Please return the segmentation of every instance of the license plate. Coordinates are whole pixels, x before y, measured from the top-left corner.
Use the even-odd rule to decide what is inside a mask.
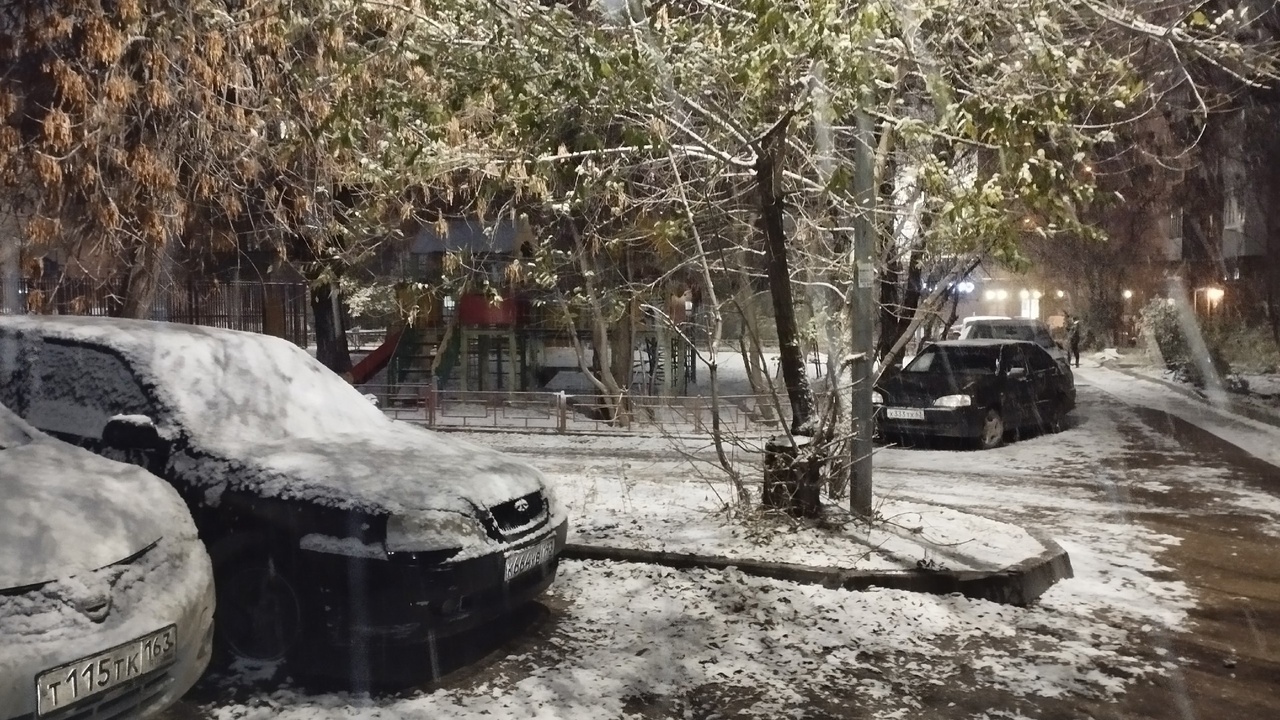
[[[176,626],[171,625],[166,628],[105,651],[44,672],[36,677],[39,716],[64,708],[111,689],[171,663],[176,658]]]
[[[886,408],[886,414],[887,418],[892,419],[921,420],[925,420],[925,414],[923,409],[913,408]]]
[[[508,552],[505,559],[505,578],[507,582],[551,560],[555,552],[555,537],[551,536],[534,545]]]

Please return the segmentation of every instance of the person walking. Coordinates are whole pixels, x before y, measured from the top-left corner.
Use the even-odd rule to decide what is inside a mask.
[[[1081,338],[1080,320],[1069,315],[1066,319],[1068,331],[1069,363],[1073,357],[1075,367],[1080,367],[1080,346]]]

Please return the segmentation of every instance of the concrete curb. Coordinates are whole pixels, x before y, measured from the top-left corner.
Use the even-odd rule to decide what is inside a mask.
[[[1123,367],[1106,363],[1102,363],[1104,368],[1118,372],[1134,378],[1160,385],[1188,398],[1198,401],[1212,407],[1206,396],[1194,389],[1165,379],[1152,377]],[[1280,415],[1274,414],[1242,402],[1235,398],[1227,396],[1227,410],[1255,421],[1275,427],[1280,427]]]
[[[883,588],[942,595],[958,593],[966,597],[1017,606],[1030,605],[1056,582],[1074,576],[1069,556],[1053,539],[1039,532],[1027,530],[1045,548],[1040,554],[999,571],[904,570],[890,571],[862,571],[830,567],[819,567],[702,555],[573,544],[565,546],[562,558],[653,564],[679,569],[705,568],[710,569],[735,568],[750,575],[832,588],[859,591],[874,588]]]

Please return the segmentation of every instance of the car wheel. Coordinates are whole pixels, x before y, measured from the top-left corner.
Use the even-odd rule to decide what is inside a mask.
[[[989,408],[985,414],[982,427],[982,433],[979,439],[979,448],[984,449],[991,449],[999,446],[1003,443],[1005,432],[1005,427],[1003,419],[999,410],[995,408]]]
[[[217,579],[217,603],[215,630],[221,649],[234,658],[263,662],[285,660],[299,643],[303,625],[300,597],[293,583],[270,555],[232,559]]]

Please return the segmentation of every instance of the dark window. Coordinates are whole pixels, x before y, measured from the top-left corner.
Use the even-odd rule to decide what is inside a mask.
[[[938,373],[943,374],[966,373],[995,373],[998,369],[998,348],[946,347],[933,346],[921,353],[905,368],[903,372]]]
[[[127,366],[118,357],[96,349],[44,341],[39,350],[38,367],[29,386],[29,403],[26,416],[30,423],[43,430],[89,438],[100,438],[103,428],[112,416],[124,414],[152,415],[152,410],[143,389]]]
[[[1027,347],[1025,351],[1032,370],[1037,372],[1050,371],[1054,370],[1056,366],[1055,361],[1045,352],[1038,348],[1033,348]]]
[[[1006,372],[1018,368],[1028,369],[1028,364],[1024,352],[1024,348],[1020,346],[1014,345],[1005,347],[1002,362]]]

